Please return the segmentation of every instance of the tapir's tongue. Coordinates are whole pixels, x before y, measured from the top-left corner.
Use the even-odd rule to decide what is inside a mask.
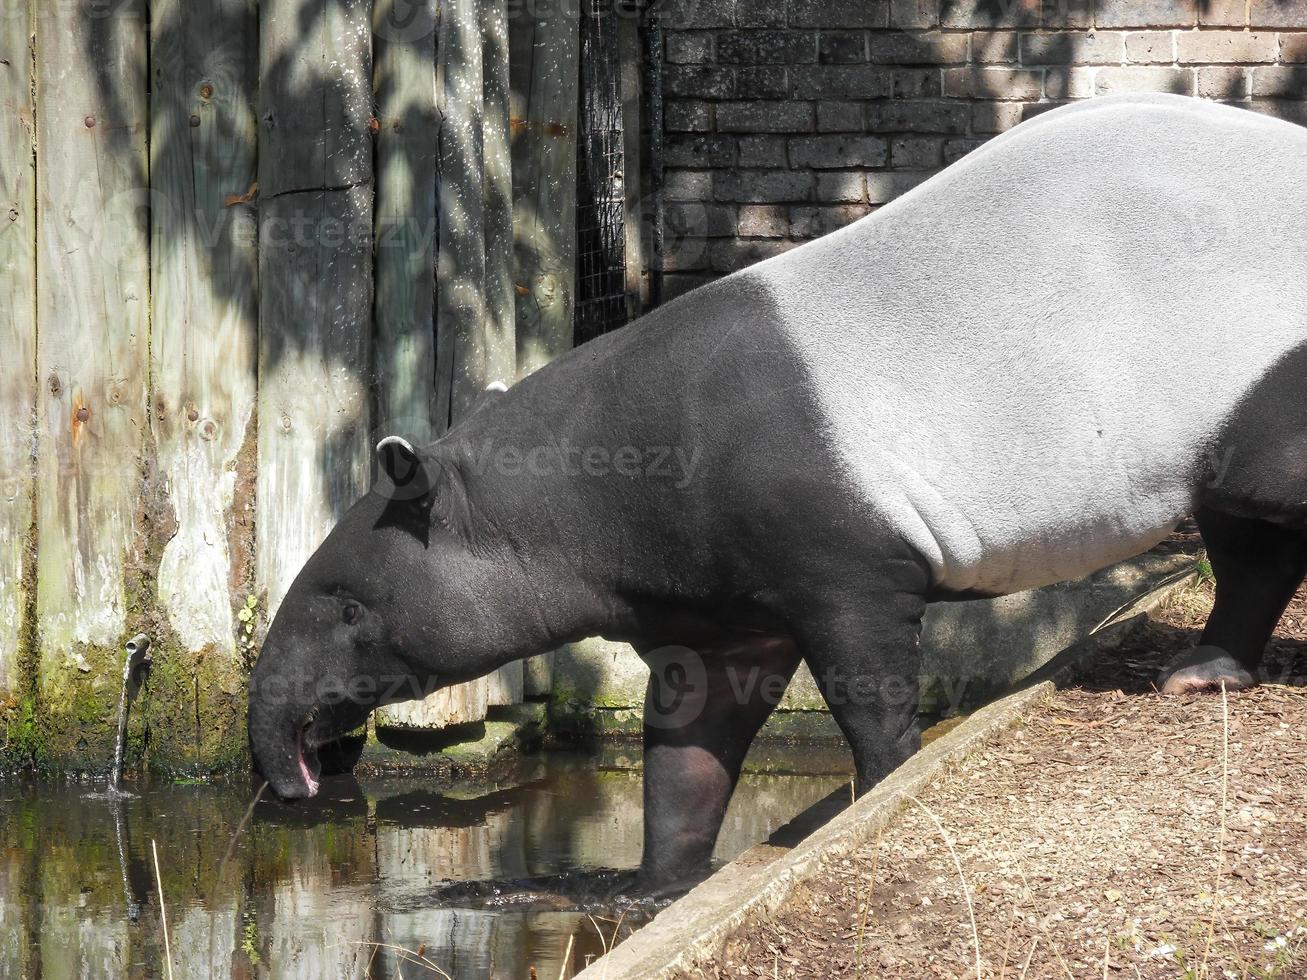
[[[309,797],[317,794],[319,787],[319,783],[314,777],[311,771],[306,758],[302,730],[297,730],[297,758],[300,772],[308,789]]]

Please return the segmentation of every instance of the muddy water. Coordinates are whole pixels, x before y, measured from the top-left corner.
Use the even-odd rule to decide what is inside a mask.
[[[457,978],[568,977],[601,951],[624,911],[627,926],[647,919],[657,904],[646,899],[631,903],[629,875],[614,873],[637,866],[641,847],[641,776],[617,750],[549,751],[524,761],[519,772],[497,784],[469,784],[439,792],[424,788],[422,779],[335,777],[324,782],[323,798],[302,805],[259,802],[220,874],[219,867],[253,794],[248,784],[128,786],[139,795],[118,801],[88,797],[92,786],[0,781],[0,977],[59,980],[76,977],[167,977],[161,912],[165,912],[176,978],[438,977],[433,967]],[[716,858],[727,861],[847,780],[838,766],[800,748],[778,763],[772,748],[769,769],[792,774],[746,774],[726,821]],[[157,846],[162,899],[150,853]]]

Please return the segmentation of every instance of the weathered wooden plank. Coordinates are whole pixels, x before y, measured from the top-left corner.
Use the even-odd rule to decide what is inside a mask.
[[[575,5],[559,3],[520,6],[510,21],[511,118],[514,207],[517,370],[520,379],[572,347],[576,252],[576,164],[580,34]],[[548,694],[551,685],[552,655],[542,655],[525,663],[525,693]]]
[[[435,96],[437,0],[378,0],[374,7],[375,81],[379,127],[377,138],[376,246],[375,250],[377,342],[375,361],[381,416],[374,427],[378,433],[402,435],[419,445],[433,438],[431,413],[435,397],[435,310],[436,161],[439,123]]]
[[[485,112],[483,121],[484,163],[484,209],[486,317],[485,321],[486,377],[511,384],[516,376],[516,364],[513,221],[513,193],[510,148],[510,75],[508,26],[505,0],[482,0],[483,63]],[[523,664],[513,662],[488,677],[488,702],[492,705],[517,704],[523,699]]]
[[[139,597],[131,594],[140,581],[127,573],[141,488],[144,434],[147,430],[148,246],[143,210],[147,203],[146,110],[146,24],[142,0],[107,6],[89,1],[40,5],[35,12],[37,130],[39,134],[38,199],[38,466],[38,616],[42,647],[39,678],[44,720],[54,734],[48,747],[55,756],[102,754],[110,745],[119,675],[119,643],[131,628],[128,617]]]
[[[274,613],[296,572],[344,511],[366,488],[371,462],[368,398],[368,371],[372,297],[372,178],[370,5],[362,0],[265,0],[260,5],[260,129],[259,152],[260,250],[257,536],[256,578],[269,615]]]
[[[483,74],[480,0],[444,0],[440,20],[437,83],[437,103],[440,116],[438,170],[439,228],[437,266],[437,397],[434,416],[438,431],[442,432],[467,413],[492,378],[487,375],[486,324],[486,264],[484,231]]]
[[[195,761],[237,754],[242,747],[243,691],[235,611],[245,606],[250,539],[235,503],[251,495],[258,338],[256,225],[250,205],[240,202],[256,178],[255,80],[257,76],[257,19],[249,0],[154,0],[151,6],[151,246],[152,286],[150,423],[162,485],[157,510],[169,514],[175,529],[163,548],[157,574],[158,600],[171,636],[154,636],[155,658],[167,653],[176,667],[160,679],[168,688],[146,702],[144,708],[161,713],[150,751],[174,764],[197,752]],[[163,720],[198,697],[196,733]],[[253,640],[240,628],[242,647]]]
[[[32,461],[36,399],[36,223],[32,88],[33,67],[28,16],[10,16],[0,19],[0,304],[0,346],[4,361],[0,374],[0,531],[0,696],[19,689],[20,645],[34,555],[29,553],[33,502]]]
[[[576,235],[576,145],[580,38],[575,5],[561,3],[527,4],[509,25],[512,48],[514,219],[516,262],[518,373],[523,377],[572,347]]]

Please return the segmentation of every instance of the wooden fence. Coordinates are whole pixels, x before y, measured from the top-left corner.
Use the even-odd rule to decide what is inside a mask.
[[[390,431],[426,441],[440,434],[491,380],[521,377],[569,346],[575,249],[577,12],[543,1],[510,11],[497,0],[43,0],[3,5],[0,29],[0,411],[0,677],[6,761],[99,762],[108,750],[123,638],[140,630],[155,637],[154,677],[135,736],[159,765],[220,764],[244,757],[244,683],[262,631],[300,565],[369,481],[372,444]],[[510,702],[548,683],[547,670],[518,667],[389,715],[391,722],[428,726],[480,718],[488,703]]]

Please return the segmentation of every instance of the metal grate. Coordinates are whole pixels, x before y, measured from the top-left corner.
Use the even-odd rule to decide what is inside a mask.
[[[625,196],[621,73],[615,0],[582,0],[578,137],[577,256],[574,342],[578,345],[627,323],[631,316],[625,281]]]

